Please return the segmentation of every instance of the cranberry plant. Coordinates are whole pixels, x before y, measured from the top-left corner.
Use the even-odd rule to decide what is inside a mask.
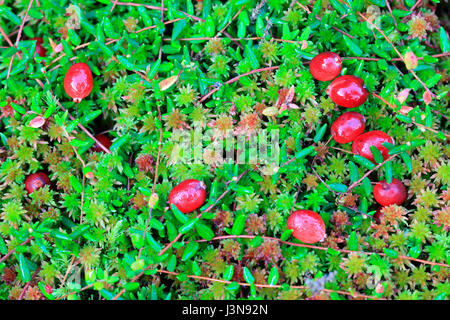
[[[449,299],[450,166],[448,91],[450,56],[448,8],[443,0],[264,0],[257,2],[246,0],[177,0],[120,2],[115,0],[0,0],[0,299],[333,299]],[[279,133],[280,162],[276,166],[224,160],[209,146],[230,150],[219,142],[231,132],[249,139],[262,129]],[[201,164],[172,160],[178,149],[174,138],[181,133],[193,134],[194,128],[213,131],[213,135],[196,145],[204,156]],[[179,189],[168,200],[172,190],[188,179],[196,179],[201,199],[177,208]],[[309,64],[314,57],[327,51],[337,64],[329,77],[319,63]],[[313,233],[301,238],[302,215],[315,218],[320,237]],[[340,96],[339,89],[352,85],[363,94],[357,97]],[[230,147],[237,157],[241,150],[237,144]],[[355,118],[358,124],[343,123]],[[350,110],[354,116],[342,118]]]

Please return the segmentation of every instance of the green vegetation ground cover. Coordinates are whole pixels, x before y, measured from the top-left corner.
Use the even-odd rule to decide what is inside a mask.
[[[332,0],[306,1],[172,1],[154,2],[7,0],[0,2],[0,82],[0,299],[449,299],[449,271],[450,181],[448,133],[448,57],[450,48],[446,4],[439,1]],[[366,116],[366,130],[383,130],[396,140],[389,159],[376,166],[351,154],[351,144],[338,145],[330,139],[330,124],[347,109],[336,106],[325,93],[328,83],[313,80],[307,64],[318,52],[335,51],[345,60],[342,73],[360,76],[371,94],[367,102],[354,110]],[[215,164],[211,154],[204,164],[169,164],[174,145],[170,137],[177,128],[187,130],[195,124],[211,128],[220,137],[230,128],[250,135],[255,129],[279,129],[282,167],[272,176],[251,165]],[[167,205],[167,197],[173,186],[190,177],[206,182],[208,194],[205,213],[184,216]],[[323,242],[306,246],[292,237],[285,224],[292,209],[310,209],[320,213],[326,224],[327,236]],[[372,195],[373,182],[393,177],[403,181],[409,193],[404,205],[385,207],[383,223],[377,223],[371,218],[378,207]],[[77,105],[64,93],[63,80],[67,70],[74,62],[86,62],[94,74],[94,87],[90,95]],[[53,184],[27,195],[24,185],[25,177],[37,171],[47,171]],[[91,153],[91,134],[107,131],[113,142],[110,153]],[[36,35],[43,38],[48,57],[34,56]],[[291,87],[296,91],[292,100],[299,108],[287,108],[276,101],[284,101]],[[36,126],[36,116],[46,119],[44,124]],[[407,114],[400,112],[403,105],[413,109]]]

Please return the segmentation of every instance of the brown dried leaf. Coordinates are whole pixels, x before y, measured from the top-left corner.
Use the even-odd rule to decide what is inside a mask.
[[[41,116],[37,116],[30,121],[29,126],[33,128],[39,128],[43,126],[46,120]]]
[[[174,84],[176,83],[178,79],[178,75],[175,75],[163,80],[159,83],[160,90],[163,91],[167,90],[168,89]]]

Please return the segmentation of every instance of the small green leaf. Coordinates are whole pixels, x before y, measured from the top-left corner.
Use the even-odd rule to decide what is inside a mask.
[[[367,169],[371,170],[375,168],[375,165],[369,160],[363,157],[358,155],[354,155],[353,158],[355,162],[361,165]]]
[[[120,149],[120,147],[128,141],[130,137],[129,135],[123,135],[125,136],[120,137],[114,141],[110,147],[110,151],[114,151]]]
[[[407,168],[409,173],[413,172],[412,171],[412,160],[408,153],[404,152],[403,151],[400,155]]]
[[[296,153],[295,156],[298,159],[303,158],[315,152],[314,146],[308,146],[308,147],[301,150]]]
[[[83,189],[82,183],[78,180],[78,178],[72,175],[69,176],[69,181],[71,185],[78,193],[82,193]]]
[[[252,274],[248,268],[246,267],[244,267],[243,272],[244,279],[247,283],[252,284],[253,284],[255,280]]]
[[[279,273],[277,268],[276,267],[272,267],[270,273],[269,272],[268,283],[270,285],[276,285],[278,283],[279,277]]]
[[[394,259],[398,257],[398,252],[393,249],[385,248],[384,247],[383,251],[388,257],[393,258],[394,258]]]
[[[445,30],[444,27],[441,26],[439,30],[439,35],[440,47],[443,53],[450,51],[450,44],[449,39]]]
[[[188,222],[189,220],[189,218],[177,208],[175,204],[171,203],[170,206],[175,217],[178,221],[184,224]]]
[[[392,181],[393,176],[392,169],[392,163],[391,161],[387,161],[384,165],[385,171],[385,175],[386,183],[390,184]]]
[[[200,222],[198,222],[195,226],[195,228],[200,237],[206,240],[210,240],[214,237],[214,233],[212,229],[208,226],[207,225]]]
[[[330,247],[327,249],[327,253],[333,256],[336,256],[340,254],[341,253],[337,250]]]
[[[378,148],[377,148],[374,146],[370,146],[370,149],[374,159],[377,163],[382,163],[384,160],[382,155]]]
[[[351,52],[357,56],[361,56],[363,53],[362,49],[350,38],[348,36],[344,35],[343,37],[345,43],[350,50]]]
[[[353,183],[357,181],[358,181],[359,177],[359,173],[357,168],[354,162],[350,161],[349,162],[349,173],[350,181]]]
[[[129,61],[128,59],[120,55],[119,55],[116,57],[119,62],[127,69],[134,72],[135,68],[134,64]]]
[[[199,248],[199,244],[196,242],[190,242],[186,247],[183,253],[182,257],[182,261],[186,261],[193,257],[195,255]]]
[[[199,219],[200,218],[194,218],[184,224],[184,225],[179,228],[179,232],[183,234],[188,232],[193,229],[195,225]]]
[[[6,255],[8,252],[8,250],[5,242],[1,236],[0,238],[0,252],[2,255]]]
[[[292,229],[288,229],[286,230],[282,233],[282,234],[280,238],[281,241],[285,241],[292,235],[293,231]]]
[[[352,231],[348,241],[348,246],[349,250],[353,251],[357,251],[359,246],[358,239],[358,238],[355,231]]]
[[[245,225],[246,215],[244,214],[239,214],[236,218],[232,227],[232,234],[235,235],[239,235],[243,232]]]
[[[24,257],[22,253],[18,254],[16,254],[16,257],[19,262],[19,273],[23,282],[25,283],[30,281],[31,279],[31,275],[28,264],[25,257]]]
[[[138,289],[140,285],[139,282],[129,282],[125,284],[124,283],[124,287],[126,291],[133,291]]]
[[[367,177],[365,177],[362,181],[363,188],[366,196],[370,196],[371,192],[372,194],[372,188],[373,190],[372,184],[369,178]]]
[[[413,246],[415,247],[411,247],[408,253],[408,257],[409,256],[413,258],[417,258],[419,257],[421,253],[421,249],[420,246]]]
[[[345,185],[340,183],[331,183],[327,185],[333,190],[340,193],[345,193],[348,189],[349,188]]]
[[[233,265],[229,265],[225,270],[223,274],[223,276],[224,280],[229,281],[232,279],[234,272],[234,267]]]
[[[262,244],[263,240],[264,239],[260,236],[256,236],[255,239],[254,237],[250,243],[251,247],[255,248],[260,246]]]
[[[315,136],[313,140],[316,144],[317,143],[322,140],[323,137],[327,129],[328,124],[326,123],[320,127]]]
[[[240,286],[239,285],[237,282],[234,281],[232,282],[226,286],[227,290],[234,293],[235,292],[237,292]]]
[[[199,265],[196,261],[193,261],[192,264],[192,268],[194,275],[199,276],[202,274],[202,273],[201,269]]]

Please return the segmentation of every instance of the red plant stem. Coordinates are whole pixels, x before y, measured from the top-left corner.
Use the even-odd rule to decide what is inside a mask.
[[[21,38],[22,33],[26,19],[28,15],[28,13],[31,8],[32,4],[34,0],[30,0],[27,10],[26,9],[25,15],[20,26],[18,34],[15,45],[16,49],[17,48]]]
[[[412,8],[408,10],[410,11],[413,11],[416,7],[422,3],[422,0],[418,0],[413,6],[414,7],[410,7]]]
[[[381,34],[385,39],[392,47],[397,54],[402,60],[405,63],[405,59],[395,46],[380,28],[367,19],[366,17],[359,12],[356,13],[364,20],[381,33]],[[409,72],[419,81],[426,91],[427,91],[434,97],[436,97],[436,95],[432,93],[428,87],[426,85],[417,75],[412,69],[408,69]]]
[[[13,54],[10,60],[9,67],[8,66],[8,71],[6,79],[9,79],[12,68],[12,67],[16,54]]]
[[[36,276],[39,272],[41,270],[41,266],[39,266],[33,274],[29,282],[26,283],[17,300],[21,300],[27,291],[28,288],[31,283]]]
[[[370,299],[385,300],[385,299],[358,293],[352,293],[344,291],[328,289],[322,289],[322,291],[329,293],[333,292],[338,293],[344,295],[355,297],[361,297]],[[187,277],[192,279],[199,280],[214,282],[219,282],[229,284],[233,282],[231,281],[201,276],[191,275],[187,275]],[[255,287],[260,288],[280,288],[283,286],[281,285],[258,284],[254,284]],[[176,276],[180,273],[165,270],[157,269],[156,272]],[[309,288],[305,286],[290,286],[289,288],[305,290]],[[249,287],[252,285],[248,283],[236,282],[241,286],[245,286]]]
[[[110,11],[110,15],[112,13],[115,8],[117,4],[117,1],[119,0],[114,0],[113,3],[113,5]]]
[[[273,67],[268,67],[264,68],[256,69],[240,75],[233,78],[223,83],[226,84],[230,84],[237,81],[242,77],[256,73],[266,71],[279,69],[279,66],[271,66]],[[202,97],[199,101],[199,103],[201,103],[214,93],[220,89],[220,87],[212,90]]]
[[[364,178],[365,178],[382,166],[387,162],[391,160],[397,156],[399,154],[394,154],[385,160],[381,163],[377,164],[374,168],[365,173],[362,177],[350,185],[346,192],[347,193],[350,191],[364,180]],[[342,193],[341,196],[339,198],[342,196]]]
[[[283,241],[278,238],[273,237],[261,236],[261,238],[269,240],[273,240],[278,242],[292,246],[301,247],[326,251],[330,248],[324,247],[318,246],[299,243],[295,243],[287,241]],[[214,241],[218,240],[239,238],[248,239],[252,239],[257,236],[251,235],[227,235],[225,236],[219,236],[215,237],[210,240],[200,239],[202,240],[195,240],[195,242],[203,242]],[[427,260],[417,259],[410,257],[402,255],[398,255],[398,258],[403,259],[409,260],[417,262],[434,266],[435,265],[445,267],[450,267],[450,265],[443,263],[432,262]],[[355,254],[361,254],[368,255],[377,254],[381,256],[387,256],[386,254],[379,252],[354,251],[344,249],[334,249],[342,253]],[[186,243],[190,243],[187,240]]]
[[[158,57],[161,62],[162,55],[163,39],[163,34],[161,34],[161,41],[159,51],[159,53]],[[164,23],[164,0],[161,0],[161,6],[162,10],[160,11],[161,13],[161,23]]]
[[[160,131],[160,135],[158,143],[158,148],[157,161],[156,159],[154,178],[151,194],[152,195],[154,194],[156,186],[158,174],[159,164],[162,145],[163,130],[161,125]],[[148,216],[146,224],[143,235],[143,240],[145,241],[146,236],[150,221],[152,212],[152,207],[149,202],[149,207]],[[162,122],[161,115],[161,111],[159,105],[157,105],[158,113],[158,118],[160,122],[161,124]],[[143,247],[139,250],[138,258],[139,257],[140,257]]]
[[[161,7],[150,5],[126,2],[117,2],[116,0],[116,5],[125,6],[132,6],[136,7],[143,6],[148,9],[163,11],[167,11],[168,9],[161,6]],[[204,20],[198,17],[194,16],[182,11],[176,10],[179,12],[190,18],[194,19],[194,20],[203,22]]]
[[[94,284],[89,284],[91,285],[88,285],[77,291],[74,291],[70,293],[64,295],[60,297],[55,299],[55,300],[59,300],[63,299],[72,294],[73,294],[84,291],[94,286]]]
[[[1,258],[0,259],[0,263],[1,263],[7,259],[8,259],[9,256],[13,254],[16,250],[16,249],[18,246],[22,246],[28,244],[33,238],[34,240],[34,236],[29,237],[27,240],[26,240],[20,244],[15,248],[10,251],[5,255]]]
[[[431,128],[425,126],[419,123],[418,123],[411,119],[413,124],[425,130],[427,130],[433,132],[437,134],[438,132],[438,131]],[[395,110],[395,107],[386,100],[377,94],[373,92],[372,91],[372,95],[382,101],[393,109]],[[450,135],[446,133],[443,133],[445,137],[449,139],[450,137]]]
[[[18,34],[15,45],[13,45],[17,48],[20,41],[21,36],[26,19],[28,15],[28,13],[34,0],[30,0],[29,4],[24,17],[21,24],[19,29]],[[16,54],[14,54],[11,58],[10,62],[6,79],[9,79],[11,70],[12,68],[13,62],[15,58]],[[2,34],[9,40],[9,39],[4,33],[2,29]],[[9,41],[9,42],[11,46],[13,46],[11,41]],[[17,52],[18,58],[19,56]]]

